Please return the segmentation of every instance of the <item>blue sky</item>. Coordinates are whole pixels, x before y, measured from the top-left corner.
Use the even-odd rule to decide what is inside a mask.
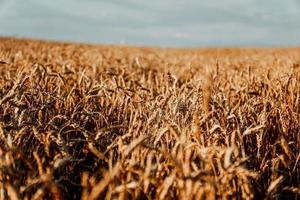
[[[209,0],[153,0],[149,1],[135,0],[60,0],[0,0],[0,36],[11,36],[73,41],[94,43],[143,45],[177,47],[235,46],[300,46],[300,0],[223,0],[219,1]]]

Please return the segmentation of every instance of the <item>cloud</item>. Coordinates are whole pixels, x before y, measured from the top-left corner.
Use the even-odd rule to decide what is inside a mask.
[[[300,31],[300,12],[298,0],[267,0],[263,1],[255,0],[226,0],[222,1],[204,0],[187,0],[183,1],[169,0],[154,0],[150,1],[130,0],[116,0],[104,1],[92,0],[88,1],[72,0],[26,0],[0,0],[0,34],[24,36],[62,40],[72,40],[86,42],[118,43],[122,40],[131,44],[144,44],[178,46],[208,45],[213,46],[221,44],[233,46],[250,44],[257,45],[300,44],[300,38],[296,36]]]

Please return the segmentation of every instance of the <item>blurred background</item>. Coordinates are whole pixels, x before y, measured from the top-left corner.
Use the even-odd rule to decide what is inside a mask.
[[[219,47],[264,46],[268,47],[279,46],[300,46],[300,0],[191,0],[153,0],[149,1],[135,0],[55,0],[0,0],[0,36],[9,36],[45,39],[96,43],[142,45],[168,47]]]

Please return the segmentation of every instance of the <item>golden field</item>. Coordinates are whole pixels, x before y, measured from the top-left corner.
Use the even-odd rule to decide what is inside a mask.
[[[172,49],[90,45],[2,38],[0,44],[0,199],[217,199],[300,199],[300,49],[294,48],[278,49]]]

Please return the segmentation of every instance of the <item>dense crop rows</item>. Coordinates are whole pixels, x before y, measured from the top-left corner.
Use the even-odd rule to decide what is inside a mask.
[[[220,199],[285,198],[296,199],[300,197],[300,49],[294,49],[166,49],[101,46],[55,43],[4,38],[0,40],[0,198],[23,199],[160,199]]]

